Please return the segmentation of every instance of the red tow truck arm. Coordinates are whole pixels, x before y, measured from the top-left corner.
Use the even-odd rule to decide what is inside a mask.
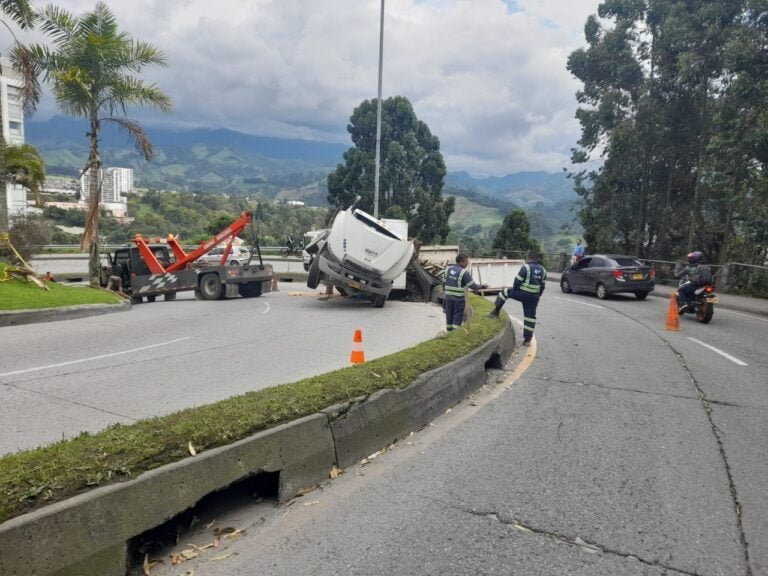
[[[169,236],[167,240],[168,244],[175,256],[175,263],[164,267],[157,259],[144,238],[139,235],[134,238],[142,257],[145,261],[151,273],[158,274],[185,269],[189,264],[208,252],[214,247],[223,241],[230,239],[240,234],[251,221],[253,212],[247,211],[241,214],[239,218],[222,231],[203,243],[196,249],[188,254],[183,249],[174,236]],[[228,256],[229,248],[225,253],[223,259]]]

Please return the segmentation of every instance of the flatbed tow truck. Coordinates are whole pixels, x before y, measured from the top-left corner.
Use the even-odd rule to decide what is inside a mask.
[[[256,297],[271,290],[273,276],[272,265],[264,265],[258,242],[254,243],[251,253],[252,259],[255,251],[258,256],[258,264],[226,265],[231,249],[233,239],[248,225],[252,223],[252,212],[243,212],[235,222],[187,254],[175,237],[170,234],[164,243],[149,240],[137,234],[133,241],[135,245],[122,247],[107,255],[109,265],[102,267],[100,282],[103,287],[107,286],[111,270],[119,265],[123,291],[130,296],[132,303],[137,304],[142,302],[145,297],[148,302],[154,302],[160,294],[167,300],[175,300],[177,292],[194,290],[197,299],[216,300],[237,296],[246,297]],[[207,266],[195,265],[196,260],[226,240],[226,247],[218,264]]]

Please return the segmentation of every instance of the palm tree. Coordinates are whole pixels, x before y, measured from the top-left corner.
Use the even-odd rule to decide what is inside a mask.
[[[7,19],[22,29],[27,29],[33,27],[35,15],[28,0],[0,0],[0,23],[4,26],[14,35]],[[5,165],[3,161],[5,141],[0,131],[0,256],[10,251],[9,228]],[[31,83],[26,82],[27,78],[24,72],[28,72],[29,68],[25,67],[19,72],[22,72],[22,88],[25,104],[29,104],[30,98],[35,101],[39,96],[39,90],[35,92],[36,83],[33,75]]]
[[[116,19],[106,4],[98,1],[94,9],[77,18],[66,10],[50,5],[39,14],[40,28],[51,37],[56,50],[38,44],[30,45],[22,54],[51,86],[59,108],[67,115],[86,118],[89,122],[90,153],[86,167],[90,180],[89,210],[80,249],[88,247],[90,283],[98,286],[99,271],[98,234],[100,183],[102,164],[99,146],[99,135],[103,123],[112,123],[125,132],[135,145],[137,152],[148,161],[152,159],[153,147],[139,123],[126,117],[127,107],[132,106],[148,106],[166,112],[171,112],[171,99],[155,85],[147,85],[135,75],[148,65],[166,66],[163,53],[150,44],[135,40],[129,34],[119,31]]]
[[[37,207],[42,207],[41,189],[45,179],[45,164],[37,148],[29,144],[7,145],[3,152],[7,178],[9,182],[20,184],[28,189],[33,193]]]

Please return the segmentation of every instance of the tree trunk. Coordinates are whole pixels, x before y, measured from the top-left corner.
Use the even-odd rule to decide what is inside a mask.
[[[6,143],[0,134],[0,259],[5,259],[10,254],[9,223],[8,201],[7,192],[7,177],[4,156]]]
[[[89,209],[81,246],[81,250],[88,248],[89,256],[89,282],[91,287],[99,287],[100,271],[98,223],[99,217],[101,185],[101,177],[100,170],[102,165],[100,157],[98,143],[99,123],[95,113],[91,119],[89,136],[90,140],[89,169]]]

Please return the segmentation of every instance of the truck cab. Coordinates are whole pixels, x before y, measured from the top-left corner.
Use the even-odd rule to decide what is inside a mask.
[[[107,262],[101,267],[100,285],[106,288],[113,267],[120,266],[123,291],[127,294],[132,296],[133,290],[133,279],[139,276],[146,276],[152,274],[136,245],[116,248],[113,254],[107,254]],[[155,256],[162,264],[167,265],[174,262],[174,257],[166,244],[151,244],[150,248]],[[166,293],[166,299],[172,299],[176,292]],[[168,298],[168,294],[174,295]]]

